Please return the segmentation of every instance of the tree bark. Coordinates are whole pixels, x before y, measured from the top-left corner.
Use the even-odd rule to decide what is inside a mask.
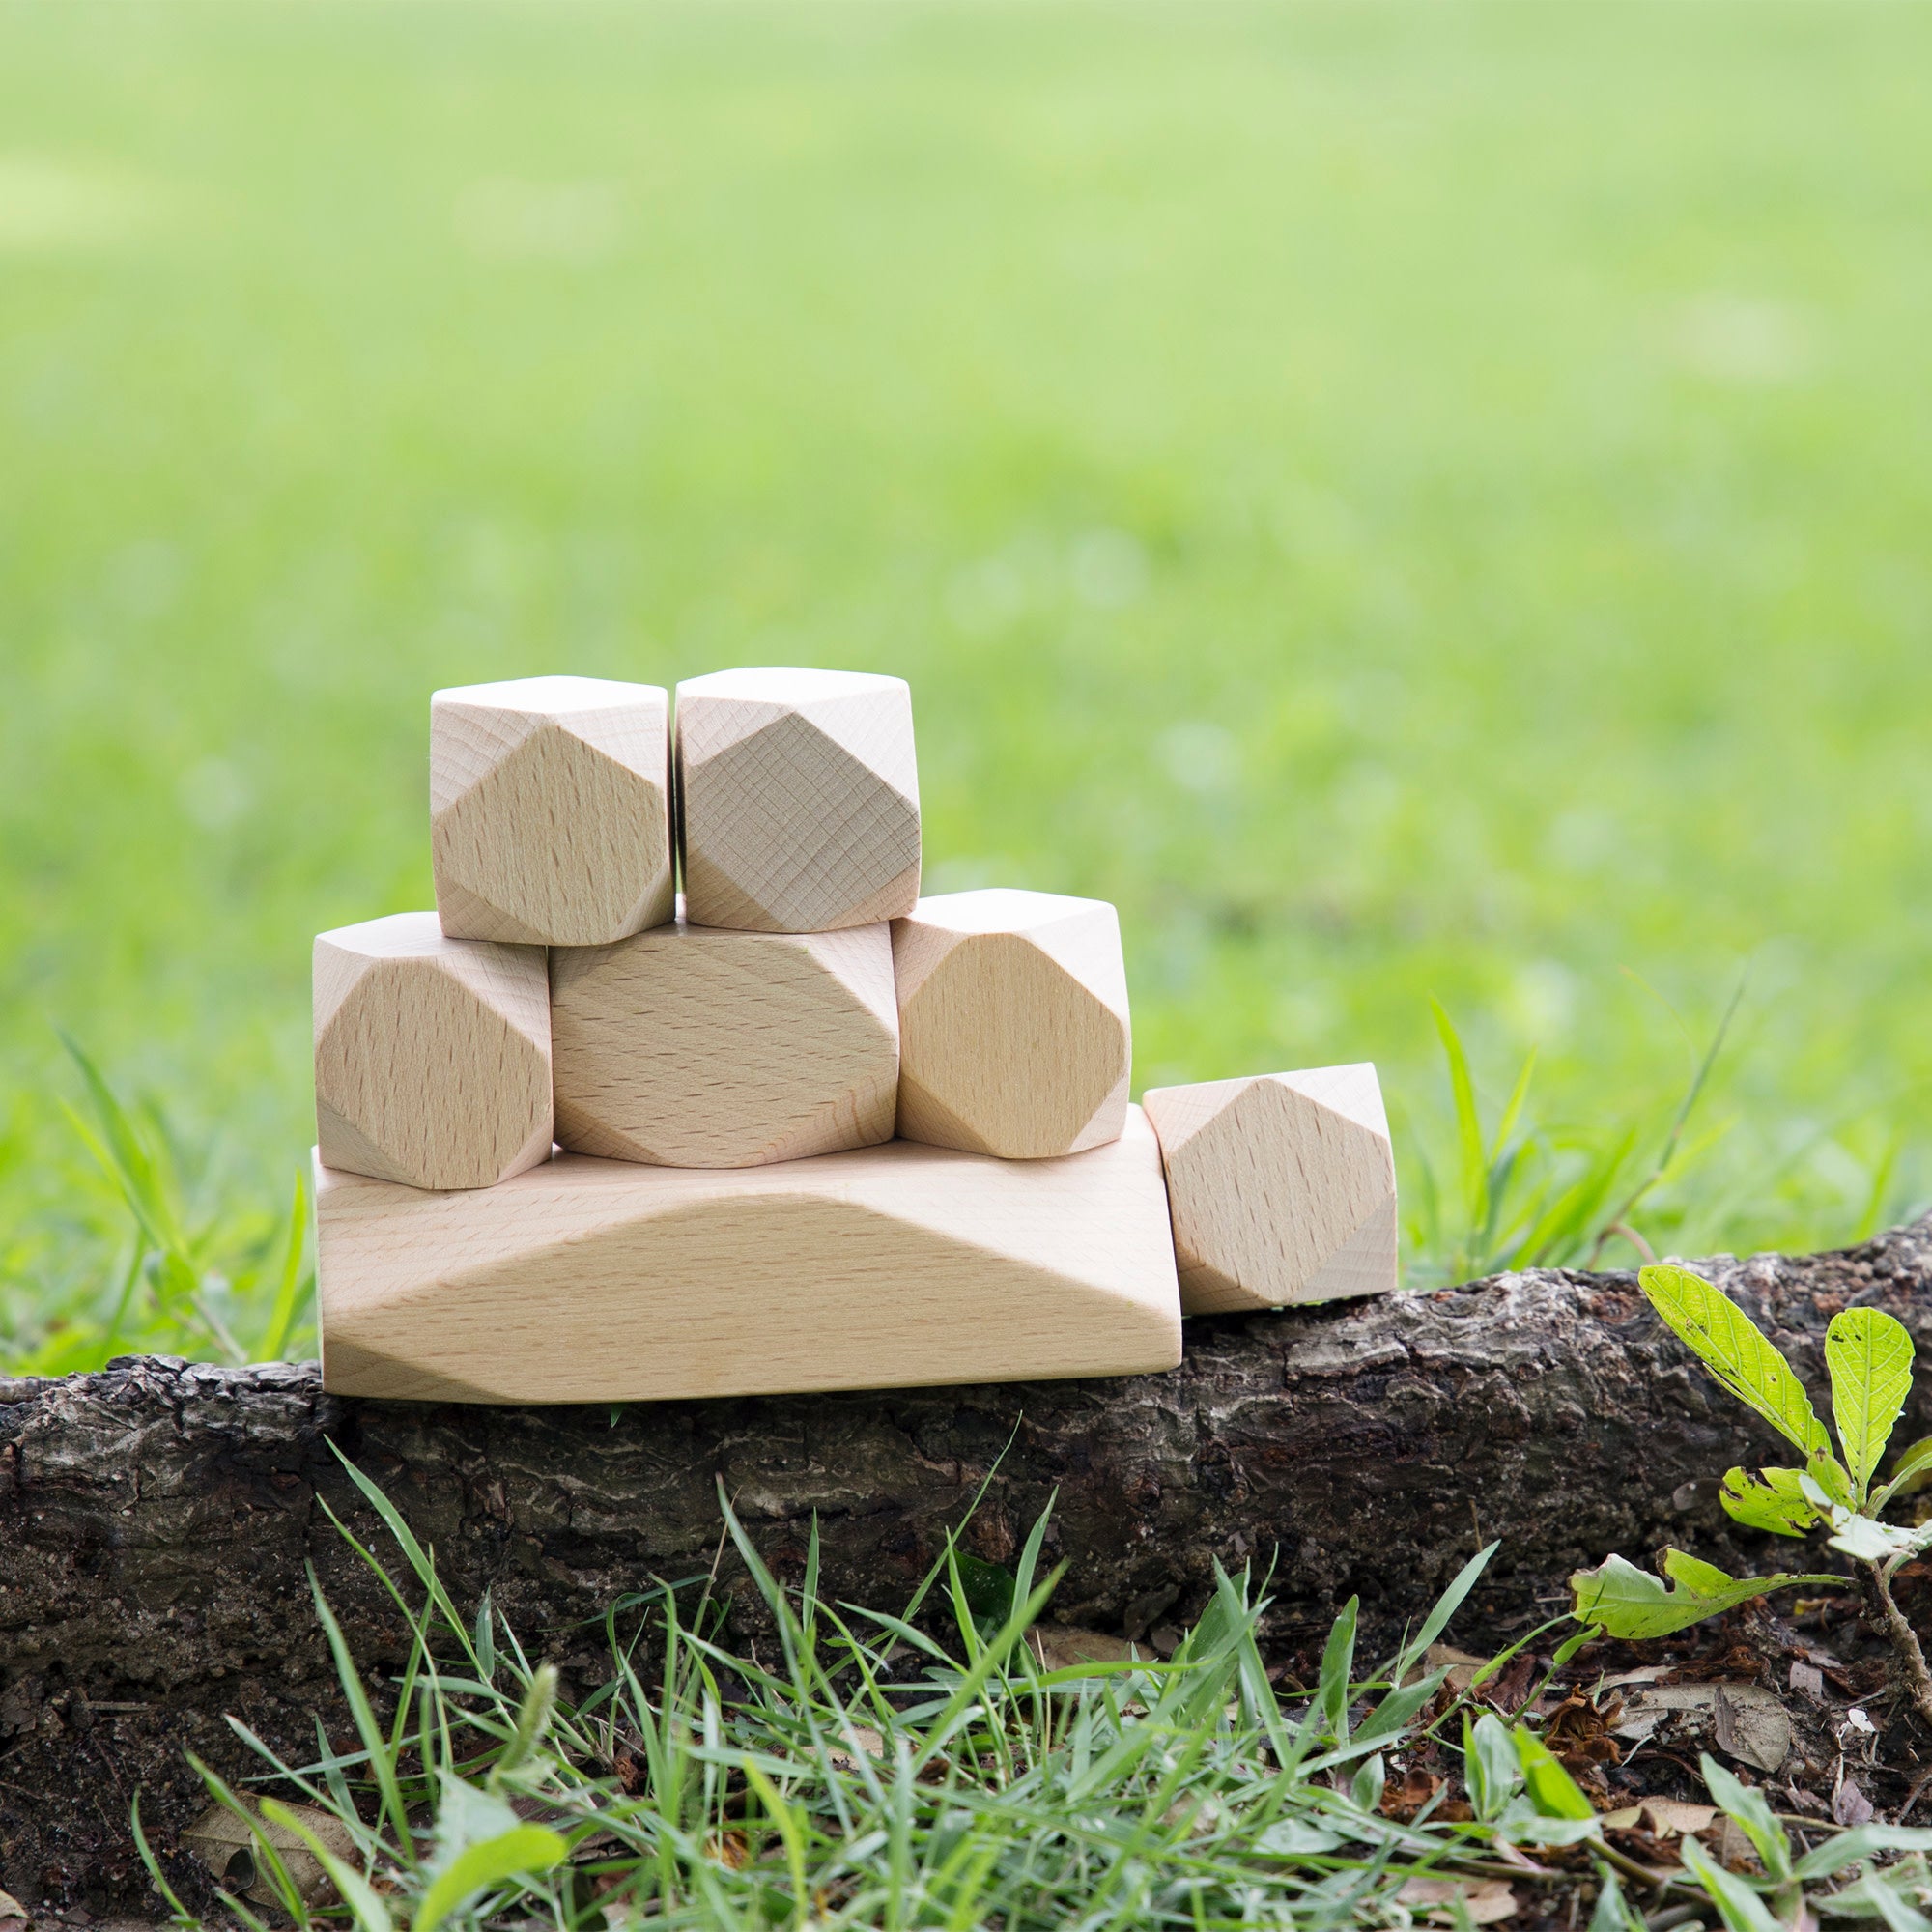
[[[1350,1593],[1382,1624],[1421,1612],[1478,1546],[1503,1544],[1459,1631],[1467,1638],[1555,1612],[1567,1572],[1617,1548],[1639,1560],[1668,1540],[1747,1569],[1763,1563],[1762,1537],[1735,1541],[1715,1498],[1727,1465],[1773,1452],[1770,1433],[1714,1386],[1653,1317],[1630,1275],[1534,1271],[1440,1292],[1189,1322],[1186,1362],[1173,1374],[1120,1379],[553,1409],[380,1404],[327,1396],[312,1364],[226,1369],[142,1357],[65,1380],[0,1380],[0,1885],[25,1901],[154,1913],[127,1823],[137,1786],[152,1837],[163,1847],[204,1806],[185,1748],[239,1775],[255,1768],[222,1719],[229,1712],[298,1756],[312,1749],[315,1712],[339,1739],[346,1721],[308,1596],[311,1564],[371,1677],[403,1661],[402,1625],[386,1596],[327,1518],[330,1508],[400,1576],[401,1559],[335,1460],[337,1449],[384,1486],[466,1607],[487,1587],[533,1653],[554,1656],[580,1690],[601,1682],[602,1612],[619,1594],[710,1571],[721,1545],[720,1484],[778,1575],[797,1578],[815,1516],[827,1597],[897,1608],[984,1483],[964,1544],[984,1561],[1004,1562],[1050,1502],[1049,1554],[1069,1566],[1050,1616],[1136,1637],[1197,1612],[1220,1565],[1269,1572],[1268,1641],[1285,1653],[1314,1642]],[[1848,1302],[1879,1306],[1932,1336],[1932,1218],[1845,1253],[1701,1264],[1758,1318],[1818,1389],[1825,1323]],[[719,1569],[740,1634],[755,1634],[760,1612],[728,1550]],[[1932,1430],[1923,1383],[1902,1429]]]

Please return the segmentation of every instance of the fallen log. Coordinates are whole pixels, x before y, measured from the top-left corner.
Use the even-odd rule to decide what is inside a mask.
[[[601,1682],[602,1612],[619,1595],[717,1569],[740,1634],[756,1634],[760,1609],[721,1540],[720,1485],[777,1574],[797,1578],[815,1519],[826,1596],[895,1609],[984,1486],[963,1547],[1002,1564],[1050,1503],[1049,1553],[1068,1566],[1052,1616],[1138,1638],[1187,1623],[1211,1588],[1215,1565],[1269,1571],[1268,1640],[1285,1653],[1315,1641],[1350,1593],[1384,1623],[1419,1612],[1477,1547],[1503,1546],[1458,1630],[1465,1639],[1550,1613],[1567,1571],[1617,1548],[1640,1558],[1667,1540],[1749,1568],[1763,1553],[1735,1542],[1715,1494],[1729,1463],[1769,1454],[1776,1438],[1707,1380],[1648,1310],[1631,1274],[1534,1271],[1437,1292],[1191,1322],[1182,1367],[1145,1378],[584,1408],[469,1407],[347,1400],[324,1394],[312,1364],[228,1369],[144,1357],[67,1379],[0,1379],[0,1886],[29,1903],[153,1912],[127,1821],[137,1787],[151,1834],[164,1849],[204,1804],[184,1749],[240,1775],[255,1768],[223,1720],[229,1712],[299,1759],[314,1744],[314,1715],[343,1738],[343,1714],[308,1594],[311,1564],[368,1675],[401,1663],[404,1628],[384,1591],[329,1520],[333,1512],[401,1575],[397,1554],[337,1461],[337,1450],[378,1481],[427,1544],[459,1605],[489,1589],[533,1654],[553,1656],[580,1690]],[[1932,1340],[1932,1217],[1844,1253],[1703,1264],[1771,1331],[1816,1388],[1829,1317],[1852,1301],[1882,1307]],[[1903,1427],[1932,1431],[1924,1383]]]

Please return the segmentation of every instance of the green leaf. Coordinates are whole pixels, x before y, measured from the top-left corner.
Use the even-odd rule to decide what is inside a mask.
[[[1617,1873],[1608,1864],[1598,1862],[1596,1869],[1600,1884],[1599,1896],[1589,1923],[1588,1932],[1644,1932],[1644,1920],[1625,1900]]]
[[[1281,1819],[1269,1826],[1251,1841],[1253,1850],[1265,1856],[1293,1858],[1329,1852],[1338,1849],[1345,1841],[1340,1834],[1296,1818]]]
[[[1463,1732],[1464,1780],[1472,1805],[1481,1820],[1488,1822],[1500,1816],[1522,1784],[1522,1773],[1508,1727],[1494,1713],[1485,1712],[1471,1724],[1465,1712]]]
[[[1554,1846],[1572,1845],[1599,1836],[1600,1827],[1594,1817],[1588,1820],[1547,1816],[1538,1811],[1526,1796],[1514,1802],[1496,1822],[1494,1828],[1497,1836],[1511,1843]]]
[[[1421,1626],[1406,1644],[1390,1667],[1389,1676],[1399,1685],[1423,1659],[1461,1606],[1500,1545],[1494,1540],[1469,1559],[1439,1597]]]
[[[1719,1382],[1762,1416],[1811,1459],[1830,1456],[1830,1440],[1803,1386],[1785,1359],[1737,1304],[1690,1270],[1671,1265],[1649,1265],[1640,1270],[1640,1286],[1661,1318],[1698,1355]]]
[[[1828,1330],[1824,1352],[1831,1378],[1834,1417],[1844,1459],[1862,1501],[1909,1394],[1915,1351],[1910,1333],[1895,1319],[1872,1307],[1846,1309],[1833,1318]]]
[[[327,1847],[299,1816],[272,1798],[262,1800],[262,1813],[269,1821],[292,1831],[303,1840],[332,1883],[343,1902],[349,1907],[359,1932],[392,1932],[392,1921],[383,1899],[362,1876]]]
[[[1865,1873],[1858,1880],[1818,1902],[1821,1908],[1834,1917],[1880,1920],[1892,1932],[1932,1932],[1932,1921],[1907,1900],[1908,1891],[1922,1896],[1925,1875],[1919,1860],[1920,1869],[1914,1873],[1907,1862]]]
[[[1676,1588],[1667,1590],[1662,1580],[1614,1554],[1597,1569],[1575,1572],[1569,1580],[1577,1597],[1572,1615],[1579,1622],[1600,1625],[1612,1638],[1642,1640],[1673,1633],[1776,1589],[1799,1583],[1844,1580],[1782,1573],[1766,1577],[1735,1579],[1716,1568],[1674,1549],[1665,1552],[1664,1570]]]
[[[1863,1514],[1839,1512],[1835,1532],[1829,1540],[1829,1546],[1868,1564],[1879,1564],[1909,1557],[1932,1544],[1932,1527],[1911,1530],[1886,1525]]]
[[[1723,1477],[1719,1498],[1726,1512],[1738,1522],[1782,1536],[1801,1537],[1820,1521],[1818,1512],[1800,1487],[1804,1471],[1782,1467],[1769,1467],[1753,1472],[1735,1466]]]
[[[1513,1730],[1513,1742],[1528,1796],[1541,1816],[1561,1819],[1595,1820],[1593,1804],[1540,1738],[1520,1723]]]
[[[998,1625],[1010,1613],[1016,1582],[1011,1572],[977,1557],[963,1549],[956,1549],[954,1553],[968,1606],[975,1618]]]
[[[1928,1471],[1932,1471],[1932,1436],[1915,1442],[1902,1452],[1886,1486],[1873,1499],[1873,1510],[1882,1509],[1895,1494],[1913,1492],[1927,1486]]]
[[[1746,1786],[1707,1752],[1700,1755],[1700,1767],[1707,1789],[1723,1811],[1736,1822],[1756,1850],[1768,1878],[1778,1884],[1788,1883],[1793,1875],[1790,1841],[1761,1791]]]
[[[1472,1234],[1488,1222],[1490,1203],[1488,1165],[1472,1076],[1466,1055],[1452,1020],[1433,994],[1430,1002],[1449,1065],[1464,1197],[1464,1210]]]
[[[1359,1599],[1351,1597],[1338,1614],[1325,1645],[1320,1670],[1316,1701],[1337,1745],[1345,1745],[1349,1742],[1348,1718],[1350,1674],[1352,1669]]]
[[[1664,1553],[1664,1575],[1671,1580],[1689,1590],[1707,1595],[1720,1593],[1735,1580],[1716,1566],[1682,1551],[1667,1549]]]
[[[1449,1666],[1443,1666],[1413,1683],[1391,1690],[1364,1719],[1355,1736],[1357,1742],[1386,1736],[1406,1728],[1416,1716],[1435,1695],[1447,1678]]]
[[[554,1831],[537,1825],[520,1824],[498,1835],[470,1845],[450,1861],[425,1891],[413,1916],[412,1932],[433,1932],[450,1913],[480,1891],[516,1876],[545,1872],[562,1861],[568,1850],[564,1839]]]
[[[1869,1824],[1839,1833],[1803,1856],[1794,1865],[1794,1876],[1801,1881],[1831,1877],[1850,1866],[1887,1850],[1922,1854],[1932,1852],[1932,1829]]]
[[[1728,1932],[1782,1932],[1769,1909],[1746,1882],[1735,1876],[1715,1861],[1694,1837],[1687,1835],[1679,1841],[1679,1858],[1716,1905]]]
[[[257,1349],[258,1359],[279,1360],[288,1340],[299,1305],[302,1277],[300,1265],[304,1252],[308,1217],[306,1178],[298,1169],[291,1209],[289,1243],[270,1317]]]
[[[358,1671],[338,1622],[324,1596],[312,1564],[307,1566],[314,1604],[331,1652],[340,1684],[378,1785],[382,1806],[405,1855],[413,1859],[413,1841],[396,1765],[386,1738],[371,1707]]]

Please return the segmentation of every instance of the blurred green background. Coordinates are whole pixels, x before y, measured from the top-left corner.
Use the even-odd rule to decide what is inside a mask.
[[[143,1268],[119,1336],[168,1337],[163,1249],[181,1247],[208,1313],[276,1269],[273,1225],[309,1135],[307,943],[318,928],[426,903],[426,696],[435,686],[559,669],[665,682],[734,663],[805,662],[891,670],[914,684],[931,888],[1007,882],[1114,898],[1127,929],[1141,1084],[1372,1057],[1397,1116],[1413,1280],[1506,1255],[1460,1161],[1432,992],[1463,1031],[1491,1126],[1528,1047],[1541,1048],[1513,1200],[1585,1171],[1633,1129],[1638,1180],[1741,974],[1745,996],[1674,1172],[1630,1216],[1660,1249],[1828,1242],[1923,1204],[1932,1042],[1932,11],[1861,0],[1621,4],[76,4],[0,8],[0,1354],[58,1366],[106,1347],[104,1305]],[[84,1092],[54,1029],[70,1030],[136,1112],[125,1128],[181,1223],[128,1249],[126,1218],[62,1108]],[[176,1282],[181,1347],[216,1347]]]

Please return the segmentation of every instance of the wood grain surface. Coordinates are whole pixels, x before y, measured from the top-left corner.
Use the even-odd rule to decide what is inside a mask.
[[[436,896],[444,930],[455,936],[537,944],[587,945],[611,942],[671,918],[673,894],[668,693],[662,687],[558,675],[449,689],[433,694],[431,720],[431,836]]]
[[[1127,1114],[1131,1055],[1129,1008],[1118,916],[1106,902],[1041,893],[996,889],[923,897],[911,915],[893,923],[901,1050],[898,1132],[905,1138],[1017,1159],[1057,1156],[1102,1144],[1120,1133]]]
[[[550,1016],[544,951],[446,937],[433,912],[400,914],[319,935],[314,945],[314,1058],[319,1146],[328,1166],[419,1188],[487,1188],[548,1158],[553,1132]]]
[[[769,668],[733,669],[683,682],[677,687],[676,739],[682,864],[687,914],[697,924],[786,932],[821,931],[875,923],[910,910],[918,895],[921,857],[920,810],[910,692],[902,679],[853,672]]]
[[[600,949],[555,949],[550,956],[557,1141],[587,1154],[681,1167],[743,1168],[887,1142],[894,1133],[898,1065],[898,1033],[890,927],[884,923],[818,934],[791,935],[695,926],[679,921]]]
[[[1357,1065],[1149,1090],[1143,1104],[1160,1141],[1168,1182],[1184,1305],[1189,1314],[1221,1313],[1392,1291],[1398,1281],[1396,1179],[1386,1118],[1375,1067]]]
[[[565,1154],[481,1193],[431,1194],[317,1167],[318,1296],[326,1380],[340,1393],[432,1401],[597,1402],[1135,1373],[1172,1366],[1180,1354],[1179,1304],[1158,1147],[1137,1111],[1118,1142],[1058,1161],[1019,1164],[904,1143],[737,1171],[661,1168]]]

